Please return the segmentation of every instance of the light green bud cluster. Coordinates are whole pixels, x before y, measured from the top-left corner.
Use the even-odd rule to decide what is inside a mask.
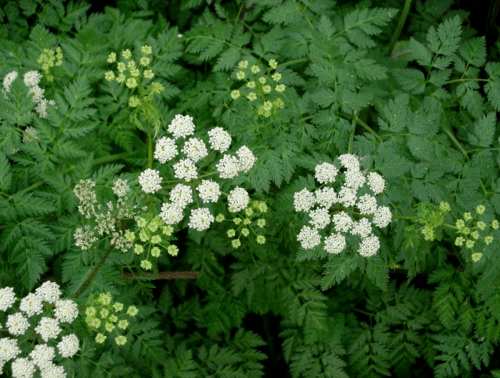
[[[117,54],[113,52],[109,54],[107,63],[117,63],[117,72],[109,71],[104,74],[105,80],[110,82],[115,80],[120,84],[125,84],[125,86],[133,91],[137,90],[140,96],[131,96],[129,99],[129,107],[137,107],[143,103],[144,98],[150,98],[155,94],[161,93],[164,89],[163,85],[157,82],[153,82],[148,85],[143,85],[141,78],[150,80],[154,78],[154,73],[149,67],[151,62],[152,48],[145,44],[141,49],[142,54],[138,64],[132,58],[132,52],[128,49],[124,50],[121,55],[126,62],[117,62]]]
[[[470,211],[463,214],[463,219],[456,219],[455,226],[460,236],[456,237],[455,241],[455,245],[460,246],[464,246],[469,249],[473,248],[477,240],[481,239],[480,231],[484,231],[489,226],[483,221],[475,221],[476,216],[484,215],[486,209],[484,205],[478,205],[475,212],[477,214],[473,217]],[[483,239],[486,245],[490,245],[494,239],[492,235],[487,235],[483,237]],[[481,253],[472,253],[471,257],[474,262],[479,261],[482,255]],[[495,230],[499,228],[499,222],[495,219],[490,224],[491,228]]]
[[[424,236],[425,240],[430,241],[437,240],[435,239],[441,240],[441,236],[442,232],[440,227],[444,222],[444,216],[450,209],[449,204],[445,202],[440,203],[439,207],[433,204],[423,202],[416,205],[417,207],[417,217],[416,222],[424,225],[421,230],[421,231]]]
[[[267,204],[263,201],[252,201],[251,205],[244,210],[244,216],[237,215],[236,217],[228,220],[233,222],[238,227],[229,229],[226,234],[230,238],[236,238],[231,241],[233,248],[239,248],[241,245],[240,237],[248,237],[251,233],[256,236],[257,243],[261,244],[265,244],[266,238],[262,235],[258,235],[257,232],[262,229],[263,229],[266,224],[266,220],[261,217],[267,210]],[[225,220],[223,215],[221,214],[216,218],[219,218],[221,222]]]
[[[257,76],[262,70],[256,65],[252,65],[249,71],[245,72],[249,65],[247,60],[238,62],[238,67],[240,70],[236,72],[236,79],[242,81],[246,79],[246,84],[238,90],[231,91],[231,99],[236,100],[242,96],[242,90],[246,93],[245,97],[251,102],[260,99],[261,104],[257,105],[257,114],[266,118],[270,117],[278,111],[284,108],[284,102],[274,94],[275,100],[268,99],[267,96],[273,91],[273,82],[278,83],[282,78],[282,74],[276,72],[272,74],[268,71],[266,75]],[[274,89],[278,93],[283,93],[286,88],[284,84],[277,84]],[[269,61],[270,70],[275,70],[278,64],[274,58]]]
[[[138,217],[136,221],[137,225],[140,229],[138,233],[138,241],[135,233],[129,231],[125,232],[125,237],[128,241],[135,242],[134,249],[134,254],[141,255],[146,252],[146,257],[140,263],[141,268],[145,270],[152,270],[153,264],[149,260],[149,256],[156,258],[160,257],[161,253],[161,248],[166,249],[171,256],[176,256],[178,253],[178,249],[176,246],[169,243],[174,230],[171,225],[165,225],[162,219],[158,216],[151,219],[147,219],[143,217]]]
[[[55,51],[48,49],[44,49],[37,61],[38,63],[42,65],[42,70],[43,70],[48,81],[50,82],[54,80],[54,76],[50,72],[50,68],[57,66],[61,66],[62,64],[63,54],[61,48],[57,47]]]
[[[138,309],[134,306],[129,306],[126,313],[119,313],[124,309],[124,305],[119,302],[112,303],[112,297],[111,293],[107,292],[105,293],[100,293],[99,297],[96,299],[91,295],[85,312],[86,316],[85,321],[88,327],[93,331],[98,332],[95,339],[97,343],[102,344],[107,338],[106,333],[116,333],[115,341],[117,345],[124,345],[128,339],[124,336],[119,334],[119,330],[125,330],[129,325],[129,321],[125,317],[133,317],[138,314]]]

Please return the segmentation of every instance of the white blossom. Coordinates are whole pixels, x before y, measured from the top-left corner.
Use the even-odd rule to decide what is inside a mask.
[[[355,171],[359,171],[359,161],[357,157],[355,155],[351,154],[344,154],[338,157],[343,167],[347,168],[347,169]]]
[[[24,143],[29,142],[33,142],[34,140],[38,140],[39,142],[40,138],[38,137],[38,133],[36,129],[30,126],[29,126],[25,128],[22,141]]]
[[[340,203],[345,207],[350,207],[355,205],[356,201],[356,190],[346,186],[342,186],[342,187],[339,194],[339,203]]]
[[[385,187],[385,181],[379,174],[375,172],[370,172],[367,177],[368,179],[368,185],[375,195],[382,193]]]
[[[179,223],[183,218],[183,208],[179,207],[177,204],[173,203],[164,203],[162,206],[161,211],[159,215],[165,223],[167,225],[173,225]]]
[[[335,179],[339,171],[334,165],[326,162],[320,164],[315,167],[315,175],[316,179],[320,184],[331,183],[335,182]]]
[[[35,290],[35,293],[40,299],[41,300],[52,304],[56,302],[59,298],[61,294],[61,292],[58,284],[54,282],[48,281],[46,281],[39,287]]]
[[[0,311],[5,311],[10,308],[13,304],[15,302],[16,298],[14,291],[12,287],[7,287],[0,289]]]
[[[358,235],[364,238],[368,236],[372,233],[371,223],[369,219],[365,218],[363,218],[358,221],[354,223],[351,232],[352,235]]]
[[[32,361],[31,361],[26,358],[18,358],[13,362],[11,366],[12,372],[12,376],[15,378],[32,378],[35,372],[35,367]]]
[[[74,235],[75,242],[75,246],[77,246],[83,249],[83,250],[87,250],[91,248],[94,242],[96,242],[98,239],[95,235],[94,231],[91,230],[89,225],[87,225],[83,228],[76,228]]]
[[[242,146],[236,153],[238,156],[240,170],[247,172],[252,168],[255,163],[257,159],[249,148],[245,146]]]
[[[353,170],[348,170],[345,175],[345,186],[352,188],[353,190],[357,190],[359,187],[363,186],[366,181],[366,179],[362,172]]]
[[[195,163],[201,159],[205,158],[208,154],[207,148],[202,140],[198,138],[189,138],[185,143],[182,152],[191,160]]]
[[[351,218],[345,211],[342,211],[338,213],[333,215],[332,220],[335,226],[335,230],[338,232],[348,232],[353,226],[353,222]]]
[[[6,326],[7,327],[10,334],[18,336],[19,335],[23,335],[27,329],[28,329],[30,324],[26,318],[22,313],[18,312],[19,313],[12,314],[8,316]]]
[[[380,228],[383,228],[387,226],[391,221],[392,215],[388,206],[379,206],[375,212],[374,217],[372,221],[374,224]]]
[[[208,132],[209,138],[209,142],[212,149],[219,151],[222,153],[228,150],[230,146],[232,140],[230,134],[221,127],[216,127]]]
[[[228,198],[229,206],[229,212],[238,212],[244,209],[248,206],[250,198],[247,191],[245,189],[238,187],[234,188],[229,194]]]
[[[43,378],[66,378],[67,376],[62,366],[57,366],[53,364],[51,364],[45,369],[41,370],[41,373],[40,377]]]
[[[297,237],[297,240],[301,242],[302,248],[307,249],[312,249],[321,243],[321,237],[318,231],[318,230],[312,228],[308,226],[303,226],[302,230],[300,232]]]
[[[199,197],[205,202],[217,202],[220,195],[221,194],[220,189],[220,185],[216,182],[212,180],[202,180],[202,183],[196,188],[199,193]]]
[[[10,360],[16,357],[21,351],[17,345],[17,341],[16,339],[6,338],[0,338],[0,361],[4,361],[5,362]]]
[[[55,303],[55,307],[54,316],[59,322],[63,322],[72,323],[74,319],[78,316],[78,308],[76,303],[71,300],[67,299],[68,300],[59,300]]]
[[[359,246],[358,253],[362,256],[366,257],[370,257],[376,254],[376,253],[380,247],[380,243],[378,238],[377,237],[373,235],[363,239]]]
[[[197,178],[197,172],[196,167],[193,161],[189,159],[182,159],[177,163],[173,165],[173,166],[175,173],[175,177],[179,179],[182,179],[186,181],[189,181]]]
[[[52,365],[52,361],[55,357],[55,351],[54,347],[51,347],[45,344],[37,344],[29,354],[29,357],[33,360],[34,364],[38,366],[42,371]]]
[[[337,254],[341,253],[345,247],[346,245],[346,240],[344,236],[344,235],[337,233],[338,234],[333,234],[328,237],[325,238],[324,244],[324,248],[328,253]]]
[[[42,75],[36,71],[29,71],[25,73],[23,80],[26,86],[31,87],[38,85],[39,82],[42,77]]]
[[[58,320],[51,318],[45,317],[43,316],[35,330],[46,343],[50,339],[54,339],[58,336],[61,331]]]
[[[92,188],[95,186],[95,182],[89,179],[85,180],[80,180],[80,183],[76,185],[73,191],[75,195],[80,201],[80,205],[78,208],[80,213],[88,218],[95,213],[95,209],[94,205],[97,204],[97,200],[96,195]]]
[[[183,184],[177,184],[171,191],[169,197],[171,202],[177,204],[179,207],[184,208],[190,203],[193,203],[193,198],[192,191],[191,187]]]
[[[178,114],[174,118],[168,127],[168,132],[172,133],[176,139],[181,137],[185,137],[189,135],[194,135],[195,126],[193,122],[193,118],[189,116],[185,116]]]
[[[30,293],[20,301],[20,310],[27,314],[28,318],[36,314],[41,314],[43,310],[43,305],[42,301],[38,296],[33,293]]]
[[[332,187],[324,187],[324,188],[316,190],[314,194],[315,194],[316,200],[315,202],[320,206],[325,208],[328,209],[335,203],[339,202],[338,201],[337,193],[335,191]]]
[[[215,219],[210,212],[208,208],[198,208],[191,211],[190,221],[188,226],[193,229],[195,229],[199,231],[203,231],[209,228],[211,224]]]
[[[364,194],[366,195],[361,196],[358,201],[356,205],[360,211],[361,214],[374,214],[377,209],[377,205],[376,198],[368,194]]]
[[[178,153],[177,147],[174,140],[167,137],[163,137],[156,141],[156,146],[154,156],[154,158],[158,160],[163,164],[173,159]]]
[[[305,188],[300,191],[295,193],[294,196],[294,203],[295,211],[300,212],[298,211],[303,211],[308,212],[311,208],[316,202],[315,197],[314,199],[314,194],[309,191]]]
[[[154,193],[161,189],[161,179],[159,175],[159,171],[148,168],[143,172],[141,174],[138,178],[139,184],[141,185],[142,189],[145,193]]]
[[[10,86],[14,80],[18,77],[18,72],[14,71],[12,71],[5,76],[3,82],[4,90],[6,93],[10,91]]]
[[[224,155],[217,164],[216,167],[217,171],[220,173],[220,178],[229,179],[233,178],[238,175],[238,173],[240,170],[240,163],[239,159],[234,156],[230,155]]]
[[[74,356],[78,351],[80,349],[79,346],[79,341],[76,335],[75,334],[71,334],[69,335],[63,336],[61,340],[57,345],[58,350],[60,355],[64,358],[70,358]]]
[[[317,229],[324,229],[330,222],[330,218],[328,210],[323,208],[321,208],[314,210],[310,211],[309,215],[311,219],[310,223]]]
[[[114,181],[113,191],[116,196],[121,197],[125,197],[130,190],[129,184],[128,186],[127,181],[127,180],[118,179]]]

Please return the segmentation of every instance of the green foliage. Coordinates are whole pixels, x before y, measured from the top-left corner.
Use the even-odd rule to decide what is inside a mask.
[[[81,317],[63,330],[77,335],[81,347],[75,357],[57,359],[69,377],[264,377],[278,375],[285,377],[413,377],[500,376],[497,354],[500,341],[500,232],[497,221],[500,211],[499,149],[500,63],[495,61],[499,48],[471,27],[472,19],[451,0],[410,2],[409,12],[403,11],[407,1],[252,0],[124,1],[93,14],[89,0],[21,0],[0,3],[0,288],[11,287],[24,296],[48,279],[57,281],[65,297],[77,300]],[[220,181],[221,199],[215,203],[200,203],[197,190],[190,208],[206,207],[214,217],[223,215],[204,232],[192,228],[187,209],[171,235],[161,227],[161,254],[153,259],[149,241],[142,240],[139,215],[150,221],[172,200],[168,193],[179,182],[171,162],[161,163],[154,155],[158,139],[172,136],[167,127],[178,114],[193,117],[197,136],[208,146],[208,131],[219,125],[231,135],[230,156],[246,145],[257,159],[252,168],[226,181],[213,174],[222,155],[216,151],[200,161],[199,177]],[[339,156],[356,155],[363,177],[376,173],[384,179],[384,189],[374,197],[391,215],[387,227],[375,227],[375,215],[337,200],[328,210],[328,225],[317,230],[322,239],[311,248],[297,237],[314,216],[296,210],[296,194],[306,188],[311,194],[330,185],[338,193],[342,184],[351,180],[344,170],[330,183],[322,183],[315,168],[324,162],[341,169]],[[101,344],[84,320],[89,298],[109,291],[116,301],[140,310],[122,333],[128,341],[117,346],[114,334]],[[362,254],[360,233],[336,231],[333,216],[343,211],[357,224],[368,218],[377,249],[369,257]],[[249,192],[252,213],[227,211],[226,195],[237,186]],[[77,186],[89,179],[94,185],[96,215],[86,217]],[[135,75],[131,66],[125,70],[138,82],[108,80],[110,71],[117,75],[126,50],[143,73]],[[147,168],[157,170],[163,181],[157,193],[144,193],[139,176]],[[327,252],[326,236],[345,235],[346,247],[338,253]],[[48,50],[62,52],[62,64],[44,68],[39,57]],[[163,272],[196,272],[197,279],[164,279]],[[117,179],[126,180],[130,191],[120,198],[116,192]],[[86,249],[82,244],[86,230],[96,237]],[[187,137],[177,139],[179,156]],[[143,267],[144,258],[155,262],[150,270]],[[355,195],[373,194],[364,186]],[[139,239],[146,250],[134,249]],[[265,204],[265,211],[255,206],[258,200]],[[135,213],[117,216],[118,209]]]

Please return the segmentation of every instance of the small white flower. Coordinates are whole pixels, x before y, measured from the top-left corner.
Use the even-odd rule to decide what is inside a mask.
[[[163,137],[156,141],[156,146],[154,156],[154,158],[158,160],[163,164],[173,159],[178,153],[177,147],[174,140],[167,137]]]
[[[8,287],[0,289],[0,311],[5,311],[11,307],[16,300],[16,297],[12,287]]]
[[[209,142],[212,149],[219,151],[222,153],[228,150],[230,146],[232,140],[230,134],[221,127],[216,127],[208,132],[209,138]]]
[[[338,254],[342,252],[346,245],[346,240],[344,236],[345,235],[340,234],[336,233],[338,234],[333,234],[326,238],[325,237],[324,248],[328,253],[337,254]]]
[[[375,236],[370,236],[368,237],[363,239],[360,245],[358,252],[361,255],[365,257],[370,257],[376,254],[376,253],[380,247],[380,243],[378,238]]]
[[[46,344],[37,344],[29,354],[29,357],[33,360],[34,364],[38,366],[42,371],[52,365],[52,361],[55,357],[55,351],[54,347],[47,346]]]
[[[319,229],[324,229],[330,222],[330,218],[328,210],[323,208],[318,208],[320,209],[313,210],[308,214],[311,218],[310,224],[314,226],[314,228]]]
[[[316,179],[320,184],[331,183],[335,182],[335,179],[339,171],[334,165],[326,162],[320,164],[315,167],[315,175]]]
[[[53,364],[51,364],[45,369],[41,370],[41,373],[40,377],[43,378],[66,378],[67,376],[64,370],[63,366],[57,366]]]
[[[42,77],[42,75],[36,71],[30,71],[26,72],[23,79],[26,86],[30,87],[37,86],[39,82]]]
[[[217,170],[220,174],[220,178],[229,179],[233,178],[238,175],[238,173],[240,170],[240,164],[239,160],[235,156],[229,155],[224,155],[217,164],[216,167]]]
[[[188,226],[193,229],[200,231],[204,231],[210,227],[211,223],[213,223],[215,219],[210,212],[208,208],[198,208],[191,211],[190,221]]]
[[[312,228],[308,226],[303,226],[302,230],[301,231],[297,236],[297,240],[301,242],[302,248],[307,249],[312,249],[321,243],[321,237],[318,231],[318,230]]]
[[[309,212],[311,208],[316,202],[316,201],[313,194],[305,188],[300,191],[295,193],[294,196],[294,203],[295,211],[297,212],[302,211]]]
[[[35,372],[35,367],[33,363],[34,362],[32,362],[26,358],[18,358],[13,362],[11,366],[12,372],[12,376],[15,378],[32,378]]]
[[[35,330],[41,337],[46,343],[50,338],[54,339],[57,337],[61,331],[58,320],[45,317],[43,316]]]
[[[245,146],[242,146],[236,153],[238,156],[239,164],[240,168],[239,169],[245,172],[247,172],[252,168],[255,163],[257,159],[249,148]]]
[[[202,180],[202,183],[196,188],[199,193],[199,197],[205,202],[217,202],[220,195],[221,194],[220,189],[220,185],[216,182],[212,180]]]
[[[61,340],[57,345],[58,350],[60,355],[64,358],[70,358],[74,356],[78,351],[80,349],[79,346],[79,341],[76,335],[74,334],[69,334],[71,335],[63,336]]]
[[[359,171],[359,162],[358,158],[354,155],[350,154],[344,154],[338,157],[343,167],[347,168],[347,169],[355,171]]]
[[[348,232],[353,226],[353,222],[351,218],[346,212],[342,211],[338,213],[333,215],[332,220],[335,225],[335,230],[338,232]]]
[[[55,309],[54,314],[55,318],[59,320],[59,322],[63,322],[72,323],[74,319],[78,316],[78,311],[77,304],[71,300],[58,300],[55,305]]]
[[[186,181],[189,181],[197,178],[197,172],[196,167],[193,161],[189,159],[182,159],[177,163],[173,165],[173,166],[175,173],[175,177],[179,179],[182,179]]]
[[[6,93],[10,91],[10,86],[14,80],[18,77],[18,72],[14,71],[13,71],[9,73],[4,77],[3,84]]]
[[[329,209],[333,204],[338,202],[338,199],[337,194],[333,188],[329,187],[324,187],[324,188],[316,190],[315,192],[316,202],[319,206]]]
[[[229,206],[229,212],[238,212],[244,209],[248,206],[250,198],[247,191],[245,189],[238,187],[234,188],[229,194],[228,198]]]
[[[374,224],[380,228],[383,228],[387,226],[391,221],[392,215],[388,206],[379,206],[375,212],[374,217],[372,221]]]
[[[364,238],[368,237],[372,232],[371,222],[366,218],[361,218],[358,222],[354,222],[353,229],[352,227],[351,234],[354,235],[358,235]]]
[[[362,172],[353,170],[348,170],[345,174],[345,186],[349,187],[355,190],[356,190],[362,186],[363,186],[366,181],[366,179]]]
[[[1,338],[0,341],[0,361],[4,361],[5,362],[10,360],[16,357],[21,351],[17,345],[17,341],[16,339],[6,338]]]
[[[372,172],[368,174],[368,185],[375,195],[382,193],[385,187],[385,181],[379,174],[375,172]]]
[[[124,197],[130,190],[130,188],[127,183],[127,180],[118,179],[114,181],[113,192],[115,192],[113,193],[119,197]]]
[[[356,196],[357,189],[354,189],[350,187],[344,186],[342,186],[342,187],[339,194],[339,203],[340,203],[345,207],[350,207],[355,205],[357,197]]]
[[[59,298],[61,294],[61,292],[58,284],[54,282],[48,281],[44,283],[39,287],[35,290],[35,293],[38,297],[41,300],[52,304],[56,302]]]
[[[206,157],[208,154],[207,148],[202,140],[198,138],[189,138],[185,143],[182,152],[191,160],[195,163],[201,159]]]
[[[181,137],[185,137],[189,135],[194,135],[195,126],[193,122],[193,118],[189,116],[185,116],[178,114],[174,118],[168,127],[168,132],[172,133],[176,139]]]
[[[183,208],[179,207],[177,204],[173,203],[164,203],[162,206],[161,211],[159,215],[165,223],[167,225],[173,225],[179,223],[183,218]]]
[[[21,300],[20,305],[20,310],[24,312],[30,317],[36,314],[41,314],[43,310],[43,304],[41,300],[38,296],[33,293],[29,293],[26,297]]]
[[[159,175],[159,171],[148,168],[143,172],[140,175],[138,179],[140,186],[141,184],[142,190],[146,193],[154,193],[161,189],[161,179]]]
[[[18,336],[19,335],[23,335],[25,332],[29,327],[29,323],[25,316],[23,316],[23,314],[19,312],[19,313],[12,314],[8,316],[6,326],[7,327],[10,334]]]
[[[179,207],[184,209],[189,203],[193,203],[192,191],[191,187],[183,184],[177,184],[171,191],[169,197],[171,202],[177,204]]]
[[[360,211],[361,214],[374,214],[377,209],[377,205],[376,198],[368,194],[364,194],[366,195],[361,196],[358,201],[356,205]]]

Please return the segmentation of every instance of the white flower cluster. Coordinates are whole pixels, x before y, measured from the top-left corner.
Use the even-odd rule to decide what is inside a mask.
[[[173,165],[175,178],[189,182],[198,178],[198,169],[195,164],[209,155],[208,150],[204,141],[200,138],[193,137],[186,139],[189,135],[194,135],[195,127],[192,117],[188,116],[176,115],[167,128],[174,138],[163,137],[157,140],[154,157],[163,164],[170,161],[179,155],[179,150],[176,144],[176,139],[184,138],[184,145],[180,151],[186,156]],[[159,215],[167,225],[173,225],[182,221],[185,208],[194,201],[192,187],[182,184],[178,184],[171,190],[170,201],[163,204]],[[236,156],[224,155],[216,165],[220,178],[227,179],[236,177],[239,172],[247,172],[255,165],[256,158],[248,147],[243,146],[236,152]],[[198,196],[203,203],[214,203],[218,201],[221,195],[220,186],[216,181],[203,179],[196,189]],[[201,231],[207,230],[215,220],[208,208],[200,207],[190,212],[189,227],[196,230]],[[208,132],[210,146],[213,150],[224,153],[229,149],[232,140],[230,134],[220,127],[216,127]],[[249,198],[248,194],[243,188],[237,188],[228,196],[230,211],[234,212],[242,210],[248,206]],[[154,192],[155,183],[160,181],[158,171],[154,171],[154,178],[149,176],[148,180],[144,180],[143,190],[147,193]]]
[[[20,301],[19,311],[9,315],[5,326],[11,337],[0,338],[0,375],[3,367],[7,362],[14,359],[11,365],[12,376],[18,378],[30,378],[34,376],[38,367],[41,377],[67,377],[64,368],[53,363],[53,359],[56,357],[55,348],[39,341],[26,357],[18,357],[21,353],[16,336],[23,336],[34,322],[38,325],[32,330],[46,343],[50,340],[57,339],[61,332],[60,323],[72,323],[79,314],[76,303],[68,299],[60,299],[61,293],[59,286],[55,283],[48,281],[43,284],[33,292],[29,294]],[[64,358],[71,358],[81,349],[77,335],[71,334],[62,337],[56,346],[60,356]],[[0,288],[0,310],[5,311],[12,307],[16,300],[15,294],[12,287]],[[54,307],[54,318],[46,316],[31,322],[28,319],[36,315],[42,315],[44,301],[48,307]]]
[[[294,207],[297,212],[303,211],[309,213],[310,221],[310,226],[305,225],[297,236],[297,240],[301,242],[302,248],[307,249],[312,249],[321,244],[322,238],[320,231],[325,229],[331,223],[335,232],[324,238],[324,248],[327,252],[335,254],[341,253],[346,246],[346,240],[343,234],[349,232],[353,235],[358,235],[361,239],[358,253],[366,258],[375,255],[380,247],[379,239],[372,232],[372,223],[380,228],[384,228],[390,223],[392,215],[389,208],[385,206],[378,206],[374,196],[367,193],[357,198],[358,189],[366,183],[375,196],[382,193],[385,187],[385,181],[378,173],[372,172],[366,177],[360,170],[359,160],[355,155],[345,154],[338,158],[342,166],[346,168],[345,181],[338,193],[332,187],[326,186],[317,190],[313,193],[305,188],[294,194]],[[315,178],[321,184],[335,183],[340,171],[337,167],[329,163],[323,163],[315,166]],[[346,211],[341,210],[330,216],[329,210],[334,204],[338,204],[345,208],[356,206],[361,215],[373,216],[371,220],[364,217],[355,222]]]
[[[76,229],[74,234],[75,244],[84,250],[89,250],[98,239],[97,234],[101,236],[105,234],[112,235],[111,244],[125,253],[133,246],[132,242],[126,240],[124,233],[120,230],[117,231],[117,220],[125,218],[132,218],[135,214],[134,210],[137,206],[136,204],[131,211],[126,202],[126,197],[130,190],[127,180],[119,179],[115,179],[112,191],[118,197],[116,205],[109,201],[107,203],[105,212],[100,211],[103,207],[98,203],[96,194],[93,189],[96,184],[91,179],[80,180],[80,183],[75,186],[74,191],[75,196],[79,199],[80,203],[78,207],[79,211],[85,218],[90,219],[95,216],[95,224],[92,229],[89,224]]]
[[[45,99],[43,95],[45,90],[40,88],[38,85],[42,76],[41,74],[36,71],[29,71],[24,74],[23,80],[24,84],[29,88],[29,94],[32,95],[32,101],[37,104],[35,110],[38,114],[40,118],[47,118],[47,114],[46,110],[48,104],[55,107],[55,103],[54,100],[50,100]],[[6,93],[10,92],[10,87],[13,81],[18,77],[18,73],[16,71],[12,71],[5,76],[3,81],[3,85],[4,89],[2,91],[4,94],[4,98],[7,98]]]

